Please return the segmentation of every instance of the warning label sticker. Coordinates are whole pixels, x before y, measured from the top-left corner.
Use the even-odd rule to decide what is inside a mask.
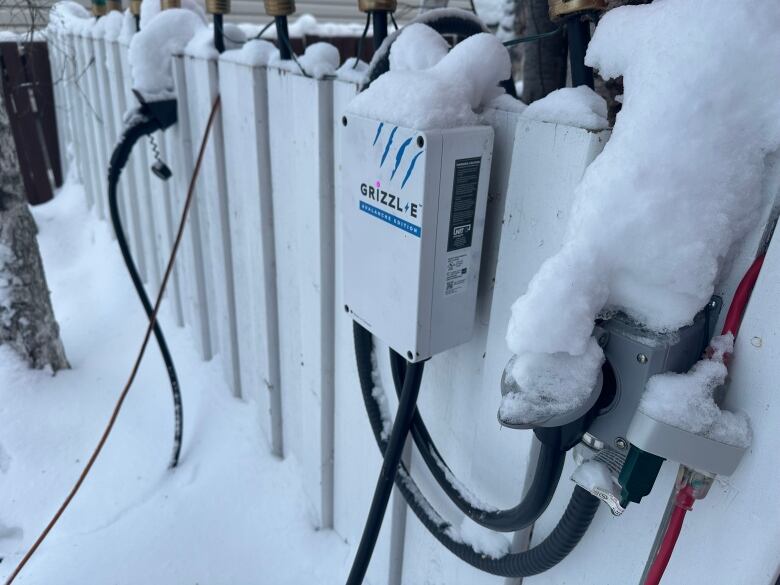
[[[468,253],[450,257],[447,260],[448,264],[446,273],[445,296],[453,295],[465,290],[467,285],[469,257]]]
[[[481,163],[480,157],[455,160],[455,166],[447,251],[449,252],[469,247],[472,243],[472,236]]]

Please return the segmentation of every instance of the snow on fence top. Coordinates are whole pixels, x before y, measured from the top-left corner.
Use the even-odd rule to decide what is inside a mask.
[[[428,26],[422,24],[402,29],[390,49],[390,70],[378,78],[348,105],[349,113],[421,130],[471,125],[478,123],[478,110],[505,91],[497,85],[510,76],[511,64],[507,50],[494,35],[482,33],[469,37],[447,52],[442,50],[439,35]]]
[[[762,182],[768,171],[767,156],[780,148],[780,34],[780,4],[767,0],[708,4],[705,11],[698,0],[658,0],[650,5],[621,7],[607,13],[598,26],[587,54],[587,63],[609,78],[624,76],[624,104],[606,148],[588,168],[577,188],[563,249],[544,263],[526,291],[513,305],[506,340],[514,354],[567,354],[584,357],[589,347],[595,316],[606,310],[622,310],[652,330],[674,330],[689,323],[710,298],[721,269],[737,243],[757,220],[762,200]]]
[[[608,113],[606,101],[587,86],[572,87],[562,88],[531,104],[524,110],[523,116],[532,119],[545,122],[553,122],[595,131],[607,129],[609,125],[607,117]]]
[[[172,55],[183,51],[199,31],[209,32],[204,16],[199,12],[183,8],[166,10],[151,18],[143,29],[133,36],[129,48],[129,58],[134,88],[144,95],[147,100],[161,99],[172,95],[174,86],[172,68]]]

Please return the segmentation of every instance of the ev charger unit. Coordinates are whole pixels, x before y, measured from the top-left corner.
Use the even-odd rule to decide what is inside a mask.
[[[342,178],[344,293],[345,310],[364,327],[410,361],[417,362],[469,340],[473,331],[493,139],[493,127],[477,126],[421,131],[354,115],[342,117]]]

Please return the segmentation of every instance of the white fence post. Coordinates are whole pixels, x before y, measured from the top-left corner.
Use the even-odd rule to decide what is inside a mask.
[[[95,184],[97,190],[92,194],[95,198],[98,214],[101,219],[108,219],[107,195],[107,179],[105,171],[107,167],[107,157],[106,153],[108,146],[106,134],[107,130],[106,121],[103,116],[100,92],[98,85],[98,70],[99,64],[90,31],[85,31],[80,38],[84,59],[84,76],[86,88],[86,101],[90,114],[89,118],[93,136],[93,156],[90,163],[97,177]]]
[[[202,359],[210,360],[215,352],[212,343],[211,322],[209,316],[209,300],[206,291],[207,272],[204,265],[203,250],[204,244],[201,238],[201,207],[206,203],[199,200],[196,192],[187,221],[181,251],[177,263],[181,283],[185,318],[195,331],[195,337]],[[174,185],[174,209],[182,210],[194,165],[193,146],[189,113],[190,109],[187,79],[185,72],[184,57],[179,55],[173,57],[173,69],[177,103],[177,123],[166,134],[168,149],[173,155],[171,159]]]
[[[217,114],[206,150],[196,192],[200,203],[198,207],[206,278],[206,290],[209,301],[212,349],[217,349],[229,387],[235,396],[240,396],[240,371],[237,341],[229,215],[227,199],[226,175],[222,129],[222,115],[220,110]],[[197,151],[213,103],[218,94],[218,74],[216,60],[185,56],[185,74],[187,78],[190,132],[194,147]]]
[[[333,228],[332,81],[312,79],[271,67],[268,71],[268,80],[274,220],[278,287],[283,293],[279,295],[279,333],[285,452],[294,455],[303,469],[305,490],[317,526],[330,527],[333,521]]]
[[[230,52],[223,54],[219,64],[219,75],[226,163],[235,292],[236,315],[242,395],[257,402],[260,413],[260,421],[275,455],[282,456],[283,450],[276,274],[276,267],[268,126],[267,70],[265,66],[253,66],[232,61]]]
[[[95,128],[96,120],[96,114],[92,102],[88,78],[88,69],[93,66],[86,54],[84,38],[81,33],[75,33],[68,34],[75,60],[75,68],[73,86],[76,91],[75,101],[78,105],[79,119],[73,122],[80,127],[83,134],[85,152],[79,154],[86,177],[87,197],[90,207],[94,207],[98,217],[105,218],[101,205],[102,201],[100,197],[101,191],[100,175],[97,163],[97,151],[98,145]]]

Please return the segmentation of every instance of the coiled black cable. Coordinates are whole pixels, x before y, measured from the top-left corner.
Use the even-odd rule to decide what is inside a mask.
[[[552,499],[563,469],[566,451],[565,446],[561,444],[560,435],[552,433],[551,440],[542,440],[540,451],[531,485],[519,504],[509,510],[487,509],[475,504],[475,499],[467,496],[434,443],[419,412],[415,411],[412,422],[411,433],[415,444],[427,467],[438,484],[457,508],[475,522],[491,530],[502,532],[514,532],[532,525],[544,512]],[[404,367],[406,362],[402,356],[390,349],[390,362],[396,391],[400,390],[404,382]]]
[[[135,143],[143,137],[168,127],[176,122],[176,100],[166,100],[162,102],[142,103],[141,108],[130,117],[131,121],[125,130],[111,156],[108,172],[108,200],[111,219],[119,247],[137,294],[149,319],[153,313],[153,307],[148,297],[129,248],[119,213],[117,198],[117,186],[122,171],[126,164]],[[183,410],[179,383],[172,357],[168,348],[162,329],[156,319],[153,330],[170,382],[173,400],[175,423],[173,449],[169,466],[173,468],[177,466],[181,449],[183,426]]]
[[[385,445],[383,462],[360,544],[347,581],[347,585],[359,585],[363,582],[378,536],[390,497],[398,466],[401,460],[406,439],[414,412],[423,372],[424,362],[410,364],[400,397],[398,411],[388,440]]]
[[[400,461],[394,482],[416,516],[438,541],[463,561],[480,570],[499,576],[515,578],[535,575],[550,569],[566,557],[580,541],[590,525],[599,506],[600,500],[578,486],[575,487],[567,508],[558,523],[549,536],[536,546],[524,552],[508,554],[499,558],[493,558],[477,551],[469,545],[458,540],[450,524],[439,515],[418,488],[404,463]],[[384,422],[381,404],[375,394],[372,356],[374,348],[372,334],[356,322],[353,328],[357,369],[363,397],[372,431],[383,455],[388,447],[387,439],[383,437]]]

